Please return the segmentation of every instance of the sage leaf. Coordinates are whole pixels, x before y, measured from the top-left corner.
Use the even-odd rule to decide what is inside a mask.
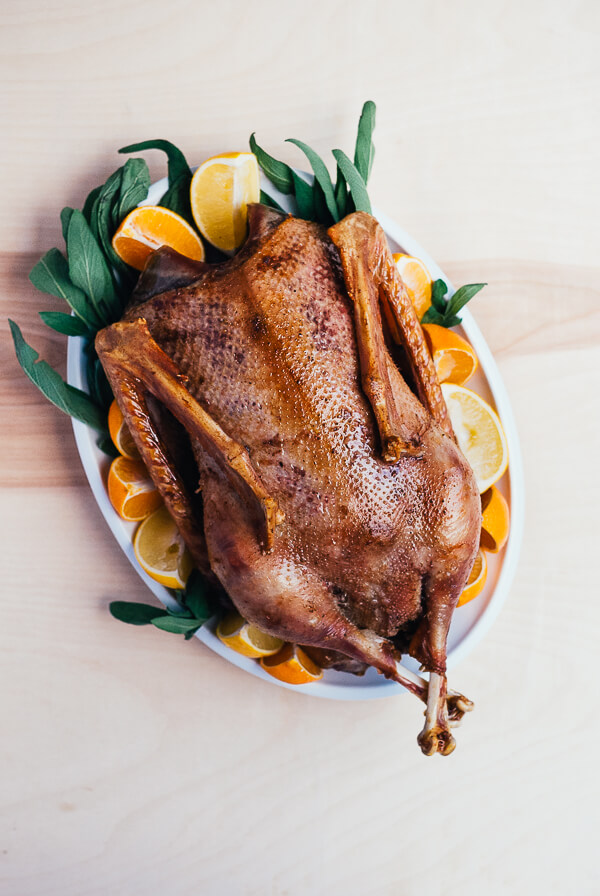
[[[104,256],[92,234],[89,226],[81,211],[74,210],[70,219],[67,237],[67,247],[70,279],[86,293],[98,315],[106,324],[119,318],[121,310],[119,301],[114,288],[113,280]]]
[[[356,211],[363,211],[371,214],[371,206],[367,191],[365,182],[353,164],[343,151],[334,148],[333,154],[350,191],[353,203]]]
[[[166,610],[147,604],[139,602],[114,601],[109,604],[109,611],[113,617],[125,623],[135,625],[144,625],[151,624],[154,619],[166,616],[167,614]]]
[[[65,383],[57,372],[45,361],[39,359],[39,354],[23,338],[20,328],[10,319],[9,321],[17,359],[25,373],[48,400],[61,410],[99,431],[104,433],[107,424],[106,415],[91,399],[86,393]]]
[[[102,320],[91,305],[83,291],[73,284],[69,276],[69,267],[67,261],[59,250],[55,248],[48,251],[34,267],[30,273],[29,278],[31,282],[38,290],[63,299],[76,314],[92,329],[97,329],[102,324]]]
[[[49,327],[59,333],[69,336],[90,336],[90,329],[80,318],[62,312],[42,311],[39,314],[43,322]]]
[[[91,224],[92,211],[94,204],[100,193],[103,185],[99,185],[90,192],[85,201],[82,212],[89,224]]]
[[[487,283],[478,283],[476,284],[468,284],[459,288],[449,300],[447,306],[447,315],[456,315]]]
[[[201,574],[198,570],[193,570],[187,583],[183,599],[185,605],[192,615],[198,622],[203,623],[207,621],[213,614],[208,597],[208,587],[206,582]]]
[[[447,305],[445,297],[448,291],[448,287],[443,279],[437,279],[432,285],[432,305],[442,316],[446,311]]]
[[[260,203],[285,213],[285,211],[279,203],[263,190],[260,190]]]
[[[367,101],[363,106],[359,122],[355,148],[354,165],[356,169],[366,184],[370,175],[374,157],[374,146],[372,140],[372,136],[375,126],[376,107],[374,101]]]
[[[294,191],[297,208],[297,213],[299,217],[309,221],[315,220],[315,203],[313,186],[309,184],[301,177],[292,171],[294,183]]]
[[[294,186],[292,170],[287,164],[277,160],[264,151],[257,143],[253,132],[249,141],[251,150],[257,158],[258,163],[265,174],[276,188],[281,192],[285,194],[293,193]]]
[[[344,177],[338,165],[337,167],[337,172],[336,183],[334,188],[334,192],[338,213],[338,221],[345,217],[348,212],[348,197],[347,186]]]
[[[177,634],[194,633],[202,625],[195,619],[183,618],[176,616],[165,615],[151,620],[151,623],[161,630]]]
[[[61,210],[60,216],[62,231],[63,238],[66,245],[67,237],[68,227],[73,209],[69,207],[66,207]]]
[[[324,196],[327,208],[333,222],[338,221],[338,210],[333,187],[328,170],[324,162],[318,154],[309,146],[303,142],[294,138],[290,138],[285,142],[289,142],[300,148],[307,158],[313,171],[316,181],[321,188]]]
[[[435,309],[432,304],[425,312],[421,318],[420,324],[436,324],[444,327],[444,315]]]
[[[90,227],[92,233],[108,261],[112,266],[125,280],[126,293],[132,285],[129,281],[131,269],[120,258],[112,247],[112,238],[119,223],[115,209],[119,204],[119,198],[121,190],[125,165],[114,172],[102,187],[92,209]]]
[[[143,201],[147,198],[150,182],[150,174],[146,162],[142,159],[130,159],[124,164],[122,174],[118,200],[113,207],[112,223],[115,231],[125,217]]]
[[[173,211],[182,217],[196,229],[196,225],[191,211],[190,194],[190,186],[192,178],[192,173],[189,165],[184,155],[179,148],[169,141],[161,139],[154,139],[145,141],[120,148],[119,153],[139,152],[149,149],[157,149],[162,151],[167,155],[168,169],[168,188],[158,204]]]

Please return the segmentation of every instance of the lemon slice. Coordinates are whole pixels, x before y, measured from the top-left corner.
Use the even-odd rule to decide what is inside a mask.
[[[194,173],[190,189],[190,197],[192,212],[197,226],[203,236],[214,246],[226,252],[234,251],[245,241],[247,230],[247,204],[259,201],[260,196],[258,163],[253,153],[231,152],[213,157],[205,161]]]
[[[180,534],[166,507],[162,506],[145,519],[139,526],[134,536],[133,545],[135,556],[146,573],[153,579],[166,587],[174,589],[184,589],[193,568],[193,562]]]
[[[274,655],[261,659],[261,665],[266,672],[281,681],[295,685],[307,684],[320,680],[323,675],[323,671],[305,652],[302,648],[294,644],[288,643]]]
[[[265,633],[249,623],[238,612],[230,612],[219,623],[216,630],[216,634],[222,642],[235,651],[249,658],[258,658],[274,654],[281,649],[284,644],[283,640]]]
[[[473,391],[455,384],[443,383],[441,387],[458,444],[473,470],[480,493],[486,492],[506,471],[508,464],[508,449],[506,437],[497,414],[488,403]]]
[[[487,578],[487,560],[484,552],[480,549],[475,559],[474,564],[466,585],[459,598],[457,606],[461,606],[469,602],[479,595],[483,589]]]
[[[393,257],[398,271],[403,281],[420,320],[431,305],[432,283],[431,275],[424,264],[420,259],[404,254],[394,254]]]

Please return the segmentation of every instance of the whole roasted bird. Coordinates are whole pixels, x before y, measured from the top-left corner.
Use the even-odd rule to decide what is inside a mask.
[[[352,213],[330,229],[256,205],[249,208],[250,235],[239,254],[222,264],[193,263],[169,249],[158,250],[148,263],[123,319],[99,332],[95,344],[119,404],[141,454],[200,570],[217,578],[240,613],[262,630],[317,651],[330,662],[371,665],[418,695],[426,704],[426,721],[418,739],[424,753],[450,753],[455,745],[449,729],[473,704],[446,687],[446,640],[451,617],[476,555],[480,530],[480,501],[473,473],[458,447],[422,331],[379,224],[365,212]],[[428,683],[399,665],[400,653],[411,652],[430,674]]]

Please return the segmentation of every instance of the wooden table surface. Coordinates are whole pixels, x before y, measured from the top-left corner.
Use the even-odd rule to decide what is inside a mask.
[[[336,145],[350,149],[361,104],[368,97],[378,102],[377,155],[370,190],[374,202],[422,242],[455,282],[489,282],[471,306],[501,369],[513,406],[524,453],[527,513],[521,560],[509,598],[489,634],[452,674],[452,682],[476,700],[477,710],[458,731],[458,748],[449,759],[424,759],[414,740],[423,718],[418,703],[408,696],[365,703],[333,703],[278,689],[250,677],[194,641],[116,623],[107,612],[110,599],[148,599],[144,586],[119,550],[93,501],[76,452],[69,420],[43,400],[16,365],[7,326],[1,324],[1,699],[2,703],[0,882],[1,896],[181,894],[299,896],[304,894],[402,896],[598,893],[599,719],[595,680],[600,622],[598,576],[600,299],[598,258],[600,15],[594,2],[329,2],[112,2],[89,4],[6,0],[0,10],[3,158],[0,255],[2,320],[13,316],[42,357],[64,370],[65,339],[44,328],[36,312],[61,305],[35,291],[26,276],[43,251],[61,243],[58,213],[64,204],[79,207],[88,191],[121,163],[116,148],[152,136],[172,139],[196,163],[219,151],[244,149],[253,129],[270,150],[299,165],[302,157],[283,138],[299,135],[323,153]],[[157,157],[151,159],[152,175],[164,173]]]

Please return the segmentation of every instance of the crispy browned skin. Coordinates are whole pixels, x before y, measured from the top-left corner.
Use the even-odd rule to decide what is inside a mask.
[[[261,628],[294,642],[340,652],[399,680],[392,637],[404,626],[420,623],[417,658],[443,679],[440,700],[445,701],[446,638],[451,615],[472,566],[479,539],[480,503],[472,472],[453,439],[447,414],[416,317],[393,265],[381,229],[369,215],[353,214],[327,233],[321,226],[255,207],[251,211],[251,235],[240,254],[218,267],[185,262],[168,250],[158,251],[142,277],[133,303],[123,320],[97,335],[98,352],[141,453],[201,568],[215,573],[241,614]],[[148,392],[160,400],[188,432],[198,468],[201,498],[184,484],[147,408]],[[413,394],[391,359],[384,341],[378,298],[386,302],[398,336],[403,338],[421,401]],[[420,738],[424,752],[451,750],[444,703],[435,726]]]

